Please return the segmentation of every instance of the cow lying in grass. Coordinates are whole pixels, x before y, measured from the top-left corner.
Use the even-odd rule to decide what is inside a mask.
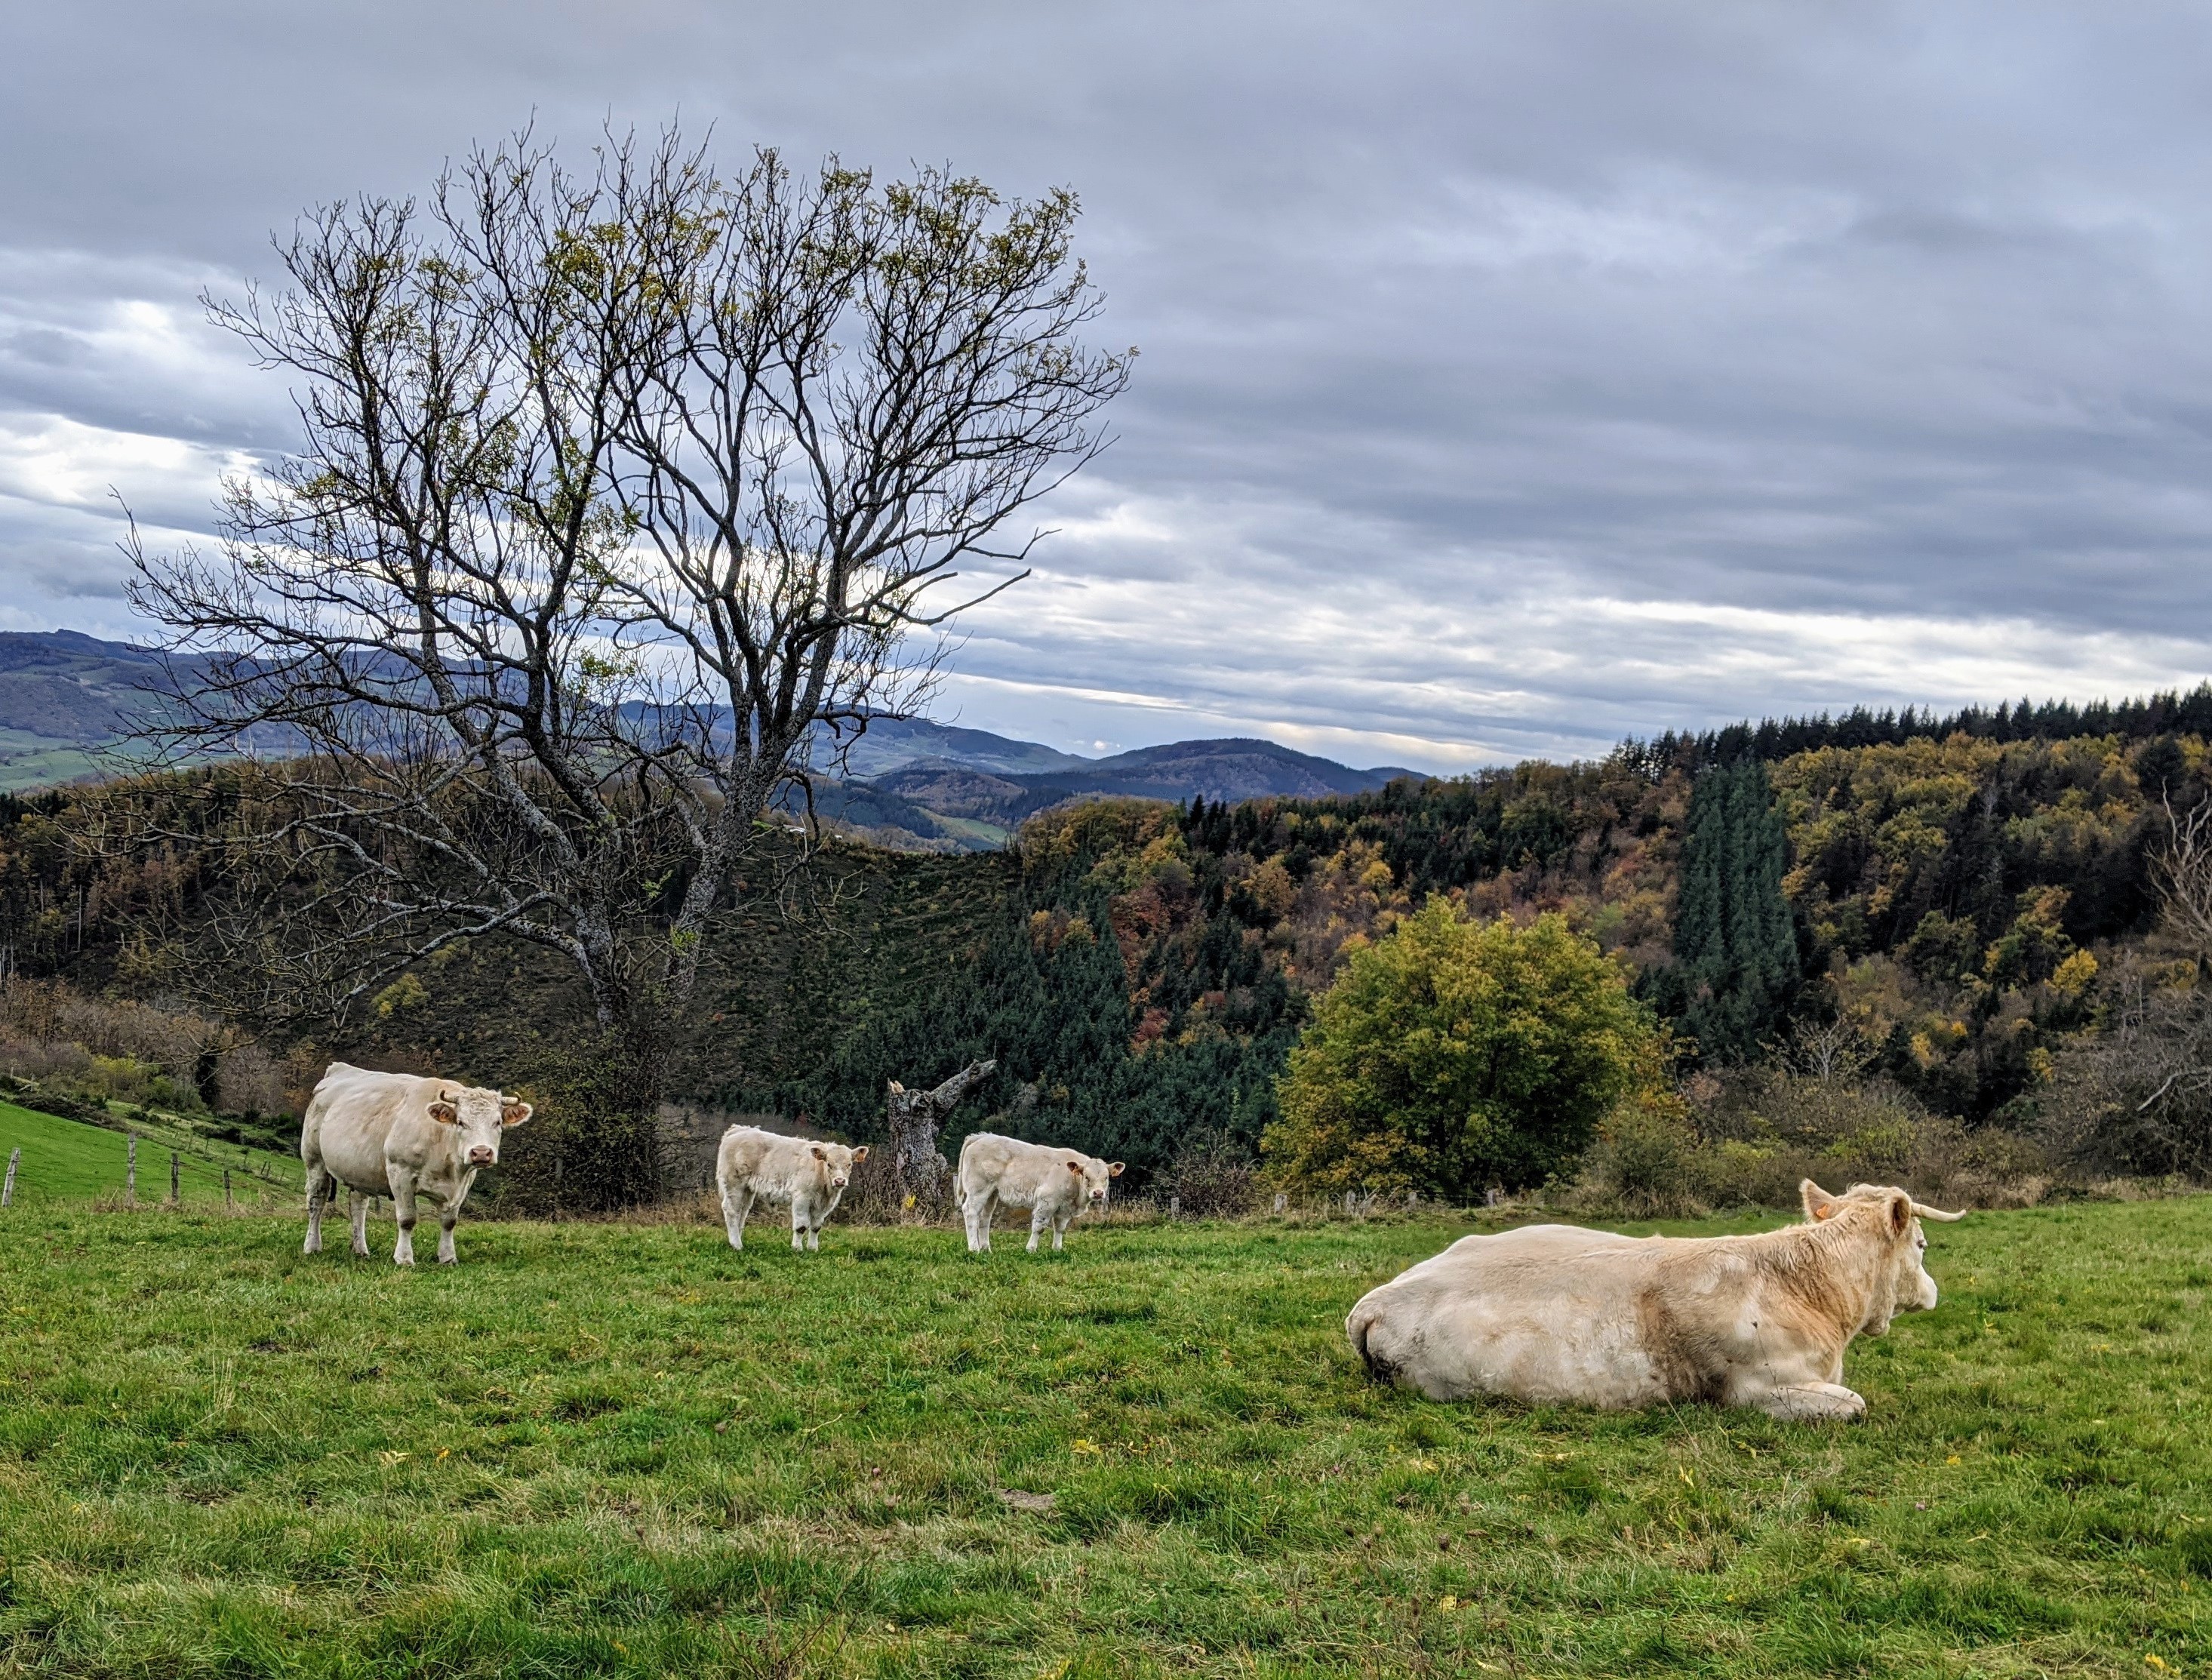
[[[1061,1251],[1067,1225],[1086,1207],[1104,1210],[1111,1179],[1123,1173],[1123,1164],[989,1133],[970,1134],[963,1145],[953,1190],[954,1205],[963,1213],[970,1252],[988,1252],[994,1211],[1000,1203],[1032,1210],[1028,1251],[1036,1252],[1043,1230],[1051,1228],[1054,1251]]]
[[[1938,1289],[1922,1263],[1926,1244],[1919,1220],[1960,1218],[1915,1202],[1904,1190],[1861,1185],[1833,1196],[1808,1179],[1800,1185],[1807,1223],[1757,1235],[1697,1239],[1637,1238],[1552,1224],[1467,1238],[1363,1297],[1346,1319],[1347,1336],[1375,1379],[1407,1385],[1438,1401],[1483,1394],[1624,1409],[1694,1400],[1755,1408],[1779,1419],[1853,1419],[1864,1413],[1864,1399],[1840,1382],[1844,1349],[1858,1334],[1882,1335],[1895,1312],[1932,1309]]]
[[[757,1199],[791,1207],[792,1245],[794,1250],[819,1250],[819,1232],[842,1197],[855,1165],[866,1160],[869,1149],[794,1137],[747,1126],[732,1126],[725,1134],[717,1155],[716,1180],[731,1247],[742,1251],[744,1226]]]
[[[411,1266],[418,1194],[427,1193],[440,1204],[439,1263],[455,1263],[454,1227],[477,1170],[496,1164],[503,1130],[526,1122],[532,1105],[489,1088],[468,1087],[449,1080],[375,1072],[334,1062],[313,1093],[303,1122],[301,1148],[307,1172],[309,1216],[304,1252],[320,1252],[322,1214],[334,1181],[349,1189],[354,1253],[367,1257],[367,1198],[387,1193],[392,1199],[398,1226],[393,1260]]]

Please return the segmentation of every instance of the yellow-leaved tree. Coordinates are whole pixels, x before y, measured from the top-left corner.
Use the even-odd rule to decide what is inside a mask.
[[[1623,968],[1555,913],[1519,927],[1508,918],[1474,921],[1440,896],[1374,945],[1358,950],[1322,998],[1279,1084],[1281,1117],[1261,1141],[1273,1175],[1288,1186],[1328,1190],[1411,1189],[1454,1201],[1473,1201],[1492,1184],[1522,1189],[1569,1167],[1620,1099],[1663,1075],[1662,1043],[1649,1012],[1631,995]]]

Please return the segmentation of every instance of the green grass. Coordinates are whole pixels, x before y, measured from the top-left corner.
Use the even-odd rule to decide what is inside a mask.
[[[128,1144],[125,1134],[0,1102],[0,1166],[12,1149],[22,1149],[15,1196],[20,1204],[82,1202],[100,1196],[122,1196],[125,1187]],[[223,1170],[233,1169],[234,1197],[249,1203],[265,1192],[275,1196],[297,1194],[303,1178],[298,1160],[194,1136],[185,1129],[149,1120],[132,1123],[139,1136],[137,1193],[141,1202],[160,1202],[167,1196],[170,1153],[179,1156],[179,1189],[184,1201],[222,1201]]]
[[[1358,1294],[1459,1233],[1443,1223],[1075,1227],[1065,1256],[968,1257],[949,1231],[831,1228],[818,1256],[793,1256],[769,1224],[741,1257],[711,1227],[463,1223],[458,1269],[300,1256],[297,1220],[16,1208],[0,1236],[0,1674],[385,1676],[1256,1674],[2149,1675],[2212,1670],[2210,1199],[1984,1214],[1931,1233],[1944,1305],[1854,1350],[1846,1376],[1871,1402],[1863,1424],[1811,1427],[1693,1407],[1629,1417],[1498,1403],[1442,1407],[1363,1383],[1340,1329]],[[1002,1492],[1054,1495],[1050,1510],[1010,1508]]]
[[[109,768],[82,743],[43,737],[19,729],[0,728],[0,792],[23,792],[82,778]]]
[[[15,1195],[20,1205],[80,1202],[105,1196],[121,1197],[125,1187],[128,1144],[125,1134],[0,1102],[0,1167],[12,1149],[22,1149]],[[296,1195],[303,1178],[298,1160],[193,1136],[185,1129],[152,1120],[133,1123],[139,1135],[137,1194],[141,1202],[158,1202],[167,1196],[170,1153],[179,1156],[179,1189],[184,1201],[222,1202],[224,1168],[234,1171],[234,1196],[245,1203],[264,1195]]]

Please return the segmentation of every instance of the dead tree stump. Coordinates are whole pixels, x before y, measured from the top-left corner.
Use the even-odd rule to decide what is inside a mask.
[[[886,1142],[894,1196],[902,1208],[925,1208],[944,1195],[948,1168],[937,1146],[940,1127],[970,1087],[994,1071],[994,1059],[973,1062],[937,1087],[928,1091],[909,1091],[896,1080],[888,1083],[886,1111]]]

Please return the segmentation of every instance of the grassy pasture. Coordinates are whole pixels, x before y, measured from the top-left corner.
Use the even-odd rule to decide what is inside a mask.
[[[460,1268],[395,1271],[380,1220],[375,1262],[299,1255],[299,1220],[18,1207],[0,1237],[0,1674],[306,1676],[1346,1674],[2149,1675],[2212,1671],[2211,1199],[1987,1214],[1930,1233],[1944,1305],[1854,1350],[1846,1376],[1872,1403],[1863,1425],[1796,1426],[1703,1409],[1623,1417],[1496,1404],[1442,1408],[1363,1383],[1340,1330],[1356,1295],[1467,1228],[1438,1222],[1074,1227],[1066,1255],[967,1257],[951,1232],[831,1227],[817,1256],[793,1256],[769,1224],[739,1256],[710,1227],[463,1223]]]
[[[12,1149],[22,1149],[16,1196],[21,1203],[82,1202],[100,1196],[121,1196],[126,1180],[127,1138],[120,1132],[0,1102],[0,1167]],[[262,1193],[297,1195],[304,1176],[299,1160],[189,1135],[179,1129],[148,1122],[140,1125],[137,1194],[142,1202],[159,1202],[168,1195],[169,1154],[173,1147],[179,1155],[179,1190],[183,1200],[222,1202],[223,1169],[234,1168],[234,1194],[240,1202],[252,1202]],[[266,1183],[273,1176],[283,1188]]]

